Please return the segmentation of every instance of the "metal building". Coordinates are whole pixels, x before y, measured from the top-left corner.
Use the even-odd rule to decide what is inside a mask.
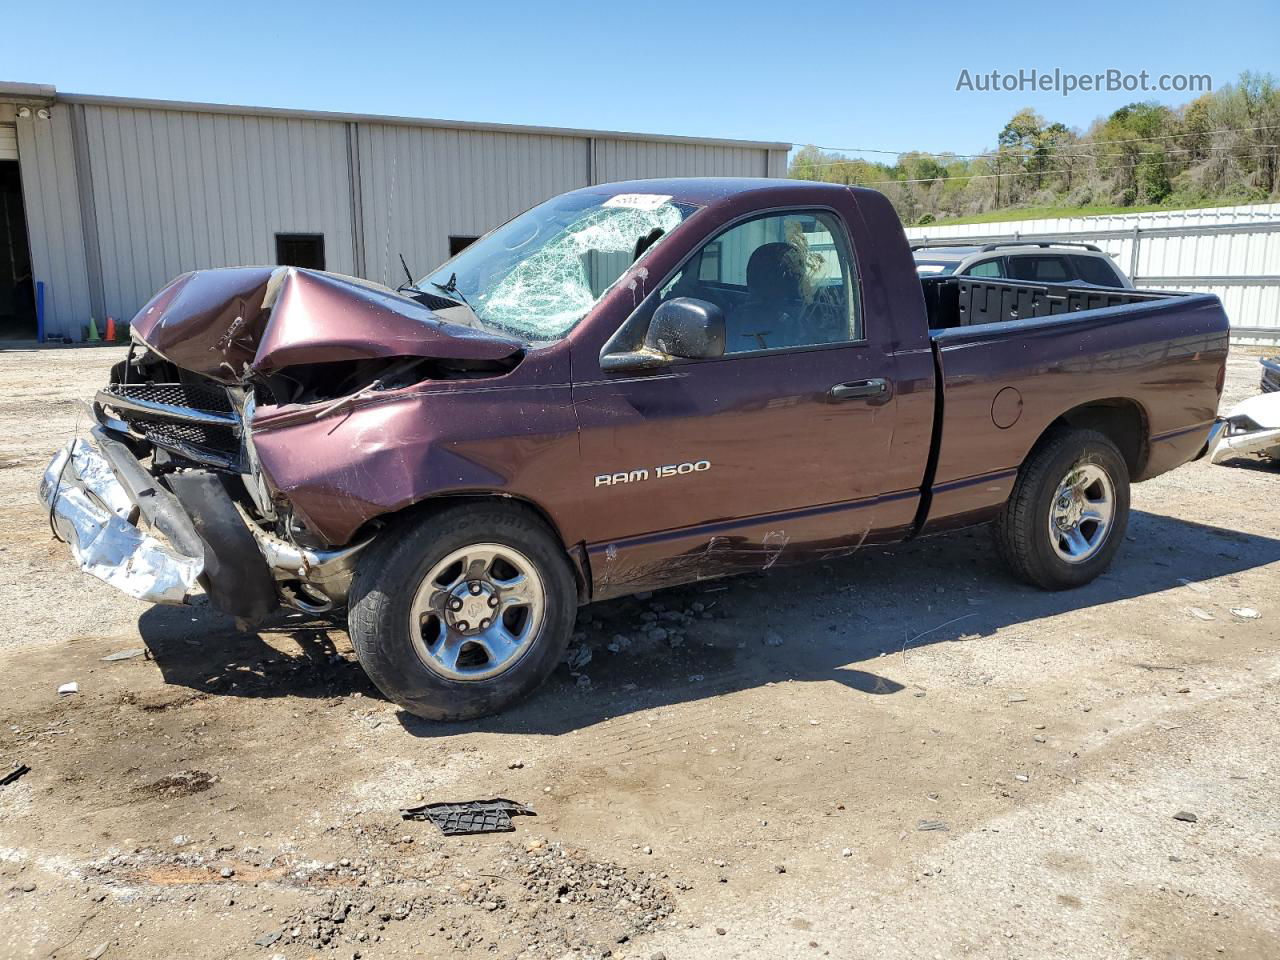
[[[785,176],[788,143],[709,139],[132,99],[60,93],[47,86],[0,82],[0,338],[33,339],[39,308],[47,338],[83,339],[91,317],[101,327],[106,317],[129,319],[159,287],[186,270],[217,266],[284,263],[316,267],[396,285],[403,277],[400,254],[419,276],[480,234],[549,196],[594,183],[662,176]]]

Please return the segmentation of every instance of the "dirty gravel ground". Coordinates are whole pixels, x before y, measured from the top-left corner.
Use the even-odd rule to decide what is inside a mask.
[[[0,767],[29,763],[31,773],[0,789],[0,957],[596,957],[1087,958],[1280,958],[1280,762],[1274,740],[1280,718],[1280,480],[1274,467],[1191,465],[1136,489],[1129,540],[1110,574],[1076,593],[1047,594],[1011,581],[978,530],[822,565],[685,588],[585,609],[579,626],[592,659],[505,716],[453,726],[403,716],[365,681],[340,625],[290,616],[250,635],[204,610],[146,608],[75,572],[33,500],[38,472],[118,353],[115,349],[0,352],[0,673]],[[515,818],[515,833],[459,840],[396,815],[401,804],[498,797],[530,803],[538,816]],[[1227,402],[1256,391],[1257,363],[1238,351],[1231,363]],[[103,656],[136,647],[149,656],[104,663]],[[75,680],[81,693],[59,700],[57,685]]]

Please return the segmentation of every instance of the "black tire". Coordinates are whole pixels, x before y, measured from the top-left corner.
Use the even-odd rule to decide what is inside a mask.
[[[380,691],[408,712],[431,720],[462,720],[493,714],[521,699],[542,685],[560,662],[569,641],[576,616],[577,594],[574,576],[559,540],[531,510],[500,502],[466,501],[412,517],[388,528],[362,555],[351,589],[348,616],[349,633],[361,665]],[[502,673],[488,679],[456,680],[439,675],[424,663],[410,634],[409,619],[415,593],[431,569],[454,551],[479,543],[497,543],[517,550],[533,564],[546,589],[542,623],[524,654]]]
[[[1130,506],[1130,486],[1128,466],[1116,445],[1103,434],[1091,429],[1062,429],[1047,436],[1029,456],[1020,469],[1012,494],[994,526],[996,544],[1013,573],[1024,581],[1048,590],[1061,590],[1079,587],[1093,580],[1108,568],[1125,538]],[[1112,481],[1115,513],[1101,545],[1086,559],[1074,563],[1063,559],[1055,549],[1049,532],[1050,512],[1059,484],[1073,470],[1087,463],[1101,468]]]

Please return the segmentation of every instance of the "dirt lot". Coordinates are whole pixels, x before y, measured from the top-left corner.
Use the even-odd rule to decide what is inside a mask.
[[[573,676],[564,666],[546,689],[515,711],[486,721],[440,726],[405,717],[369,687],[339,625],[292,616],[250,635],[206,611],[137,604],[75,571],[35,502],[37,475],[118,353],[115,349],[0,352],[0,671],[0,771],[24,762],[32,772],[0,789],[0,956],[77,958],[542,957],[1139,958],[1280,957],[1280,548],[1279,479],[1270,467],[1191,465],[1136,489],[1129,540],[1111,572],[1084,590],[1049,595],[1010,581],[980,530],[821,564],[587,608],[579,625],[592,659]],[[534,806],[513,833],[460,840],[397,816],[403,804],[501,796]],[[1257,364],[1242,355],[1232,360],[1227,402],[1256,391]],[[139,649],[147,656],[106,662],[108,654]],[[80,694],[59,698],[56,688],[77,680]]]

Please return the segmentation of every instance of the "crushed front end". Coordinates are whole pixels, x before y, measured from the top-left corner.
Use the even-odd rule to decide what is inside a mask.
[[[253,387],[229,386],[179,368],[142,345],[135,345],[91,403],[94,423],[87,438],[76,438],[54,456],[42,479],[40,495],[57,535],[68,543],[81,569],[137,598],[155,603],[189,603],[203,594],[218,609],[249,622],[258,621],[283,603],[316,613],[343,605],[360,544],[334,549],[300,544],[287,511],[272,499],[256,462],[250,426],[255,400]]]
[[[357,557],[382,523],[382,516],[415,502],[436,479],[425,457],[406,454],[413,445],[431,446],[421,410],[432,403],[423,384],[460,383],[507,374],[524,356],[521,342],[467,325],[468,307],[434,296],[427,303],[365,281],[297,268],[246,267],[199,271],[181,276],[156,294],[131,322],[135,343],[93,399],[90,436],[73,440],[51,460],[39,493],[55,533],[69,544],[82,569],[142,600],[184,604],[203,594],[215,608],[252,623],[282,605],[318,614],[345,605]]]

